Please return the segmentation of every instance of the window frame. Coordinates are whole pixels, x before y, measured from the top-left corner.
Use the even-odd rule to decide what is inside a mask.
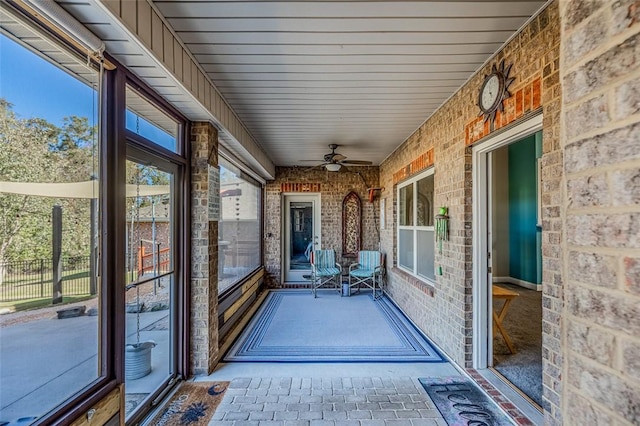
[[[87,54],[76,45],[63,38],[57,28],[41,20],[36,16],[17,5],[10,3],[4,6],[26,26],[38,32],[46,40],[82,63],[89,61],[89,66],[99,74],[97,84],[101,89],[98,121],[99,185],[98,204],[99,226],[99,254],[97,266],[100,316],[98,342],[99,374],[92,382],[59,401],[57,405],[36,419],[32,425],[69,425],[80,419],[93,407],[118,388],[124,397],[124,361],[125,333],[124,278],[122,272],[125,268],[123,253],[126,245],[125,232],[126,218],[124,188],[127,144],[152,152],[169,162],[180,166],[182,171],[176,189],[182,192],[183,198],[179,208],[185,225],[176,242],[180,247],[180,254],[186,259],[191,259],[190,230],[190,137],[190,123],[180,112],[107,53],[103,53],[106,66],[102,70],[96,58],[87,59]],[[166,149],[126,129],[126,113],[125,90],[127,84],[144,94],[147,99],[179,123],[176,138],[177,152]],[[181,275],[184,284],[176,302],[180,311],[177,316],[177,373],[183,376],[189,375],[190,307],[190,269],[186,261],[176,273]],[[39,51],[27,45],[22,46],[39,56]]]
[[[409,225],[400,225],[401,221],[401,212],[402,210],[400,194],[402,189],[412,185],[412,200],[417,200],[418,194],[418,181],[430,176],[434,176],[435,181],[435,167],[431,166],[426,170],[419,173],[401,182],[396,185],[396,219],[396,244],[395,263],[398,268],[404,272],[420,280],[434,285],[435,279],[435,272],[434,279],[421,275],[417,272],[418,268],[418,232],[425,231],[435,233],[435,223],[430,226],[416,226],[418,203],[412,202],[412,213],[413,224]],[[400,233],[404,230],[412,231],[413,257],[413,267],[412,269],[400,264]],[[435,209],[432,214],[435,219]],[[433,249],[435,258],[435,243]],[[433,193],[435,198],[435,184]],[[434,205],[430,207],[434,210]],[[435,270],[435,260],[434,262],[434,272]]]
[[[174,171],[176,198],[173,213],[176,221],[175,240],[175,250],[172,256],[174,264],[174,276],[182,285],[176,284],[175,317],[171,322],[175,336],[171,346],[176,358],[172,361],[175,369],[173,377],[167,379],[162,386],[152,392],[153,396],[147,400],[146,405],[127,420],[127,424],[136,424],[152,410],[156,401],[166,394],[167,390],[178,382],[176,378],[184,379],[190,375],[190,306],[191,282],[190,263],[191,255],[191,223],[190,219],[191,205],[191,184],[189,120],[124,66],[119,66],[117,72],[120,79],[113,90],[118,100],[115,107],[117,117],[116,130],[121,135],[120,148],[122,153],[117,160],[122,175],[118,177],[116,186],[124,187],[126,163],[128,159],[144,161],[145,156],[153,157],[162,163],[175,167]],[[126,87],[134,89],[140,96],[177,123],[176,152],[164,147],[126,128]],[[124,283],[118,286],[116,307],[118,343],[116,353],[124,354],[126,335],[124,276],[124,259],[116,258],[114,262],[123,262],[116,270],[116,277]],[[123,253],[126,249],[126,200],[120,196],[118,201],[122,203],[120,222],[117,235],[122,236],[117,253]],[[124,360],[121,365],[116,365],[118,382],[125,384]],[[178,258],[186,259],[179,263]],[[122,397],[126,396],[123,388]]]
[[[234,161],[228,156],[221,152],[219,152],[218,170],[223,167],[222,160],[234,168],[238,170],[242,179],[255,186],[258,190],[258,195],[257,199],[259,204],[257,209],[259,228],[259,236],[264,234],[264,213],[265,196],[264,185],[244,168],[239,166],[238,162]],[[223,302],[228,302],[228,298],[233,298],[234,301],[238,299],[237,290],[252,276],[264,266],[264,242],[262,238],[259,239],[259,257],[260,261],[258,266],[249,272],[243,277],[227,288],[218,292],[218,301],[219,305]],[[220,208],[221,208],[219,224],[223,223],[222,218],[222,197],[220,197]],[[222,188],[222,182],[220,181],[220,191]]]
[[[105,236],[112,219],[107,212],[114,209],[108,194],[114,186],[114,173],[110,159],[116,154],[115,150],[108,148],[106,141],[113,137],[115,132],[107,129],[106,122],[112,119],[112,106],[107,100],[113,74],[106,69],[101,74],[99,65],[93,58],[87,62],[86,54],[76,49],[74,45],[64,41],[60,36],[29,13],[13,4],[7,4],[1,11],[11,13],[12,17],[22,25],[37,33],[41,38],[54,46],[74,60],[95,72],[96,87],[101,86],[102,93],[97,95],[98,118],[97,129],[98,145],[96,149],[99,165],[97,170],[99,185],[97,202],[98,240],[98,252],[103,254],[97,257],[96,275],[98,279],[97,290],[99,295],[98,308],[101,313],[112,312],[113,300],[108,283],[111,276],[110,263],[106,255],[106,248],[111,244]],[[87,412],[90,408],[110,394],[118,386],[115,369],[115,358],[112,352],[107,349],[115,345],[114,325],[109,316],[102,313],[97,324],[98,337],[97,341],[98,373],[91,382],[58,401],[57,405],[40,415],[32,424],[36,425],[69,424]],[[4,34],[7,38],[11,39],[22,47],[64,72],[68,72],[65,67],[40,52],[30,44],[17,40],[12,35]]]

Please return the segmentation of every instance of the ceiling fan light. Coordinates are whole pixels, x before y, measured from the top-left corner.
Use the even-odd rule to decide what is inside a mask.
[[[340,170],[341,166],[340,164],[336,163],[330,163],[325,165],[327,171],[336,172]]]

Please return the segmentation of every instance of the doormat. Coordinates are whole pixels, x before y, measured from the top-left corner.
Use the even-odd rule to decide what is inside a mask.
[[[150,393],[126,393],[125,396],[125,412],[127,415],[133,411]]]
[[[496,426],[513,426],[513,422],[504,414],[494,402],[471,381],[461,376],[454,377],[428,378],[419,378],[420,382],[449,426],[487,425]]]
[[[254,317],[223,359],[228,362],[446,362],[426,338],[417,330],[397,307],[386,297],[374,300],[367,291],[348,297],[342,297],[336,293],[323,293],[314,299],[310,291],[281,290],[271,291]]]
[[[156,426],[203,426],[208,425],[217,407],[223,398],[224,394],[228,387],[229,382],[185,382],[179,388],[170,400],[149,425]]]

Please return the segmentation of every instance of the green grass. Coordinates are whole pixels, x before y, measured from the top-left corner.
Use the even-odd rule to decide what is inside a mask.
[[[5,278],[0,286],[0,288],[12,286],[25,286],[29,285],[40,284],[42,277],[44,285],[52,282],[52,274],[50,271],[41,276],[41,273],[37,273],[26,275],[21,275],[17,278],[11,279],[10,276]],[[62,280],[64,281],[80,279],[89,277],[89,270],[85,268],[86,269],[80,269],[64,271],[63,272]]]
[[[11,312],[42,308],[62,305],[91,299],[96,296],[81,295],[79,296],[64,296],[62,303],[54,305],[52,304],[51,297],[45,298],[38,298],[7,302],[0,302],[0,309],[7,309]]]
[[[16,304],[33,300],[50,300],[52,295],[52,280],[51,273],[44,275],[44,280],[40,282],[41,278],[40,273],[27,276],[22,276],[18,279],[6,280],[0,286],[0,302],[0,307],[6,303]],[[78,269],[72,270],[64,271],[62,275],[62,295],[85,296],[89,294],[89,290],[90,282],[88,269]]]

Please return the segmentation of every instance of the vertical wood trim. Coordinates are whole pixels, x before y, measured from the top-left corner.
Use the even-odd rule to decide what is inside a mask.
[[[171,72],[175,73],[174,54],[174,39],[169,28],[163,25],[162,30],[163,30],[162,39],[164,54],[164,62],[165,64]]]
[[[213,90],[211,86],[206,80],[206,79],[203,74],[204,82],[203,80],[204,93],[205,91],[204,97],[205,107],[210,111],[212,110],[211,105],[211,94],[212,90]]]
[[[182,72],[182,80],[187,90],[191,91],[191,60],[186,50],[181,48],[183,57],[182,58],[183,67]]]
[[[182,80],[183,66],[183,49],[177,39],[173,38],[174,50],[174,72],[176,76],[179,80]]]
[[[214,115],[214,116],[219,117],[219,107],[220,97],[217,91],[213,91],[212,108],[213,106],[212,111]]]
[[[120,4],[120,0],[102,0],[102,3],[116,16],[120,16],[121,8]]]
[[[205,81],[206,81],[203,73],[199,70],[197,71],[198,81],[198,98],[205,106],[206,104],[206,98]]]
[[[151,11],[151,7],[146,0],[136,2],[138,7],[137,10],[137,22],[138,34],[140,38],[144,43],[146,45],[150,47],[152,46]]]
[[[164,30],[162,21],[159,15],[154,11],[156,10],[151,10],[152,15],[151,28],[151,47],[153,51],[162,62],[167,62],[164,60],[163,41],[163,32]]]
[[[198,78],[199,70],[195,61],[191,60],[190,59],[191,69],[191,75],[192,93],[200,100],[198,93]]]
[[[121,7],[120,16],[122,20],[125,24],[133,33],[137,34],[137,2],[133,1],[126,0],[121,3]]]

